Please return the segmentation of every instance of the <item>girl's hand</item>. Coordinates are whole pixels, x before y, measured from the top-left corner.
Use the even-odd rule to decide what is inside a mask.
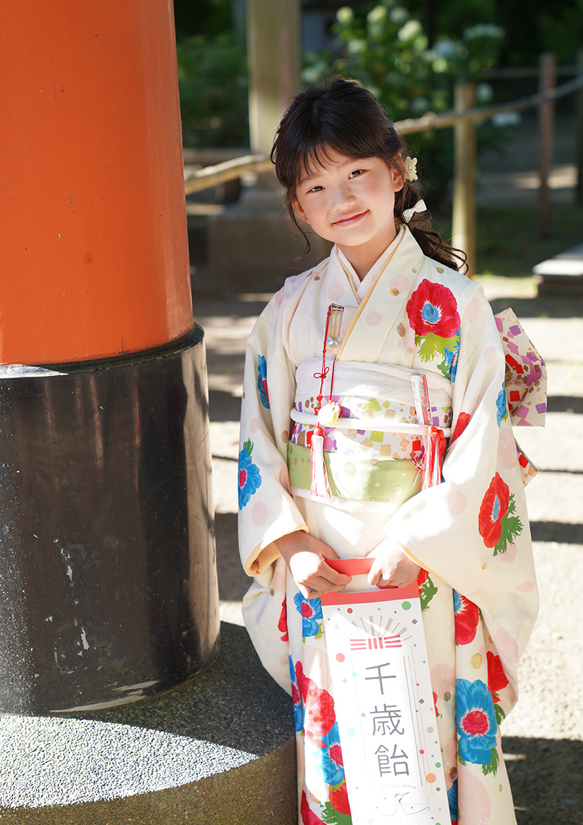
[[[374,559],[368,578],[369,584],[373,585],[405,587],[413,582],[419,574],[420,567],[407,556],[399,542],[391,538],[386,538],[368,555]]]
[[[351,581],[351,577],[334,571],[325,560],[339,558],[331,547],[318,539],[302,531],[297,531],[280,538],[275,542],[291,573],[302,595],[307,599],[319,597],[323,593],[341,590]]]

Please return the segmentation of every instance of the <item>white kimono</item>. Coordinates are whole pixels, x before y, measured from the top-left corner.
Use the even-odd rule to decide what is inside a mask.
[[[248,342],[242,412],[239,469],[239,530],[241,558],[247,573],[256,578],[244,600],[244,617],[251,637],[266,669],[293,696],[298,744],[298,782],[300,823],[351,823],[319,600],[303,600],[277,549],[277,539],[297,529],[307,531],[329,544],[341,558],[367,556],[387,535],[394,536],[422,568],[419,581],[432,684],[452,821],[471,825],[511,825],[515,820],[512,798],[500,748],[499,724],[517,700],[517,664],[533,627],[538,603],[522,477],[529,468],[514,441],[504,389],[506,364],[499,329],[479,285],[426,257],[406,227],[362,300],[337,249],[315,269],[288,279],[260,316]],[[398,430],[398,423],[419,423],[417,411],[405,389],[411,370],[428,375],[432,422],[451,434],[443,465],[443,483],[420,491],[418,477],[425,448],[420,436]],[[328,345],[322,403],[337,401],[344,415],[361,422],[351,430],[326,427],[324,446],[331,493],[329,500],[314,497],[309,489],[310,452],[300,414],[313,411],[320,386],[325,332]],[[338,307],[331,329],[328,312],[332,303]],[[395,431],[387,432],[387,420],[395,422]]]

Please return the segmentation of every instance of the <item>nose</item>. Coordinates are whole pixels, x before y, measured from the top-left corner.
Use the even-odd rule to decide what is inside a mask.
[[[334,193],[333,208],[336,213],[342,214],[350,210],[356,202],[356,198],[349,182],[340,182],[335,188]]]

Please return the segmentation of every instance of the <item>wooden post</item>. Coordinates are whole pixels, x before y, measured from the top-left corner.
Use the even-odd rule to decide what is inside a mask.
[[[550,193],[548,180],[552,170],[553,158],[554,128],[554,101],[546,101],[538,105],[538,113],[540,144],[540,181],[538,205],[538,233],[541,238],[547,238],[550,234]],[[540,55],[539,68],[539,91],[542,92],[555,87],[556,83],[556,56],[552,53],[546,52]]]
[[[476,131],[474,122],[470,119],[456,122],[454,129],[454,176],[453,199],[453,245],[465,251],[468,257],[468,276],[475,274],[476,258],[476,196],[475,192],[476,162]],[[475,106],[475,87],[473,83],[463,82],[455,86],[455,109],[460,113]]]
[[[213,216],[209,225],[209,249],[210,279],[214,287],[240,291],[277,290],[287,275],[312,266],[328,254],[325,242],[313,233],[309,233],[311,252],[303,258],[304,243],[289,221],[282,220],[283,214],[281,191],[272,166],[268,163],[269,171],[258,171],[256,182],[251,183],[251,175],[246,179],[240,203],[220,215]],[[280,119],[300,87],[300,0],[247,0],[247,31],[248,35],[250,136],[252,154],[269,156]]]
[[[576,99],[577,123],[576,141],[577,165],[576,205],[580,207],[583,206],[583,88],[577,92]],[[583,48],[577,51],[577,66],[579,74],[583,76]]]
[[[250,75],[249,102],[251,148],[253,153],[269,155],[279,121],[294,95],[299,91],[300,79],[300,0],[248,0],[248,21],[247,26]],[[269,186],[269,179],[275,177],[265,173],[260,176],[259,187]]]

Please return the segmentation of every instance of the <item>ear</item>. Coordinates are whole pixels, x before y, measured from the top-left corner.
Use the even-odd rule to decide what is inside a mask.
[[[305,212],[301,206],[297,198],[294,198],[291,203],[292,207],[296,213],[300,218],[306,222],[308,222]]]
[[[403,189],[405,181],[405,176],[406,172],[402,159],[398,166],[390,168],[392,179],[393,186],[395,193]]]

